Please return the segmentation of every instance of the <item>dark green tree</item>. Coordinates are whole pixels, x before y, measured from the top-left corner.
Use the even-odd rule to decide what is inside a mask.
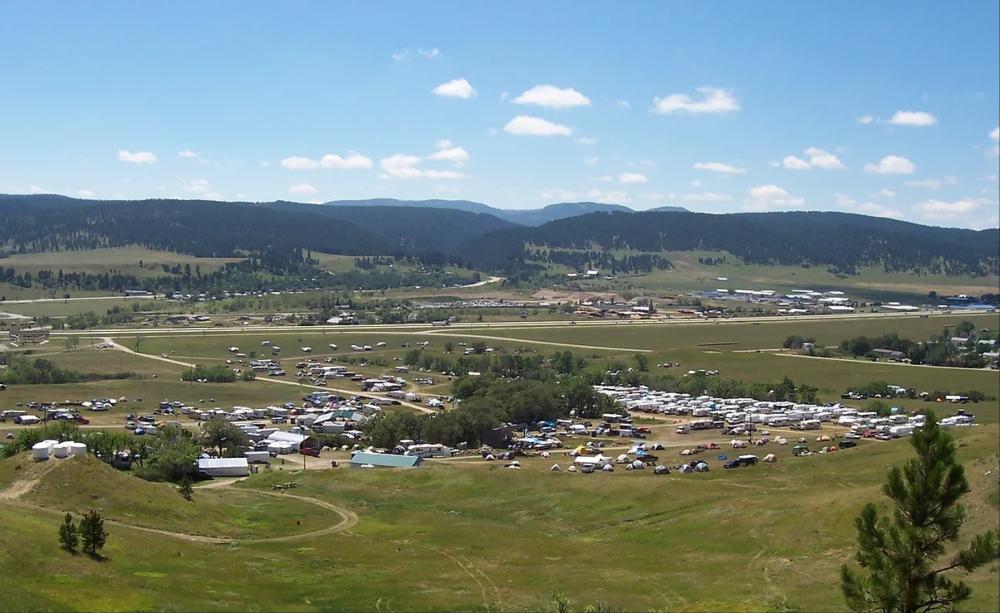
[[[203,423],[201,434],[201,444],[205,447],[215,449],[220,457],[239,457],[249,445],[249,439],[246,433],[230,422],[223,419],[215,418]]]
[[[103,517],[97,511],[91,510],[82,519],[79,526],[79,530],[83,543],[83,551],[92,556],[98,556],[98,551],[103,548],[106,542],[107,533],[104,527]]]
[[[75,552],[79,542],[79,535],[77,527],[74,522],[71,513],[65,514],[64,522],[60,525],[59,532],[59,541],[61,546],[69,552]]]
[[[193,499],[194,491],[190,477],[185,476],[181,481],[178,487],[178,491],[183,498],[188,501],[192,501]]]
[[[951,435],[940,428],[932,412],[929,412],[925,427],[914,432],[910,441],[917,455],[902,467],[894,466],[889,470],[883,492],[892,502],[892,516],[881,516],[874,504],[867,504],[855,522],[858,534],[858,551],[856,555],[861,570],[845,565],[841,567],[841,587],[848,607],[854,611],[888,613],[922,613],[953,609],[955,605],[969,598],[972,589],[962,581],[948,578],[949,570],[970,572],[1000,556],[1000,543],[997,531],[990,531],[974,537],[968,547],[957,552],[949,561],[939,562],[949,544],[958,541],[960,530],[966,519],[966,511],[958,500],[970,490],[963,467],[956,460],[955,444]]]

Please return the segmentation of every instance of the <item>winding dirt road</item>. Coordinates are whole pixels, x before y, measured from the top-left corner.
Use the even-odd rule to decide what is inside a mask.
[[[338,522],[327,527],[303,533],[273,537],[255,538],[242,538],[214,537],[153,528],[126,523],[119,520],[105,519],[107,525],[119,527],[166,536],[192,542],[223,545],[232,544],[257,544],[296,541],[349,530],[359,522],[357,514],[350,510],[319,499],[294,494],[270,492],[255,490],[240,490],[264,496],[290,498],[317,506],[332,512],[341,517]],[[32,490],[42,476],[37,474],[34,478],[16,481],[0,492],[0,503],[37,510],[55,516],[64,516],[66,512],[23,501],[19,499]],[[218,489],[227,488],[241,479],[227,481],[215,482],[197,489]]]

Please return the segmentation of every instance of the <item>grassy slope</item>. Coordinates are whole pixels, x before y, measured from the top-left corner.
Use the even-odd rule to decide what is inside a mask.
[[[522,471],[505,471],[487,463],[431,465],[417,471],[319,471],[296,476],[301,494],[324,498],[355,509],[362,521],[351,531],[307,542],[221,547],[191,544],[112,527],[107,562],[97,563],[58,552],[55,536],[57,518],[13,512],[0,504],[0,522],[15,529],[0,531],[0,563],[4,568],[5,597],[0,609],[31,609],[320,610],[482,610],[487,605],[504,610],[536,610],[548,606],[552,592],[565,593],[576,608],[597,601],[625,610],[760,610],[792,607],[807,610],[844,610],[835,573],[853,550],[853,518],[865,501],[877,500],[885,466],[907,459],[910,446],[899,440],[826,456],[792,459],[784,447],[779,464],[731,472],[656,477],[647,472],[589,476],[547,472],[549,461],[529,460]],[[971,514],[965,536],[997,525],[996,480],[983,476],[988,469],[996,473],[996,425],[958,432],[961,456],[974,488],[966,502]],[[997,601],[996,563],[970,578],[975,597],[963,610],[991,610]],[[261,475],[242,485],[266,489],[283,475]],[[115,590],[98,587],[113,578]]]
[[[148,482],[110,467],[90,456],[65,460],[52,460],[31,492],[23,497],[24,501],[58,511],[70,511],[81,514],[91,509],[99,509],[106,518],[141,526],[200,535],[242,538],[278,536],[319,529],[336,522],[322,509],[291,499],[286,500],[227,489],[197,489],[193,501],[184,501],[171,484]],[[3,461],[15,464],[14,474],[35,464],[25,454]]]
[[[43,270],[97,274],[112,270],[141,277],[164,275],[160,265],[164,264],[169,266],[190,264],[192,269],[198,265],[203,273],[214,271],[227,263],[240,261],[240,258],[204,258],[135,246],[131,247],[37,253],[13,255],[0,260],[0,265],[9,268],[13,268],[19,273],[29,272],[34,273]],[[141,259],[143,267],[138,266]]]
[[[631,288],[678,291],[709,290],[719,287],[750,289],[849,289],[858,294],[875,297],[897,295],[902,296],[925,297],[931,289],[941,293],[965,293],[972,294],[995,293],[1000,280],[997,276],[983,277],[934,275],[903,272],[890,274],[879,267],[867,267],[860,270],[858,275],[838,276],[830,272],[824,267],[809,267],[776,265],[770,266],[743,263],[740,258],[724,252],[692,251],[688,252],[665,252],[661,254],[675,265],[670,270],[657,270],[646,274],[620,277],[612,286],[616,289]],[[725,263],[709,266],[698,263],[698,257],[707,258],[726,257]],[[618,257],[639,252],[617,251]],[[717,277],[726,277],[728,281],[716,281]],[[552,269],[562,271],[561,266]]]

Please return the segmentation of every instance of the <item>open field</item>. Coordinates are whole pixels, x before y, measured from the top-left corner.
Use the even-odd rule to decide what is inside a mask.
[[[996,329],[1000,326],[1000,314],[970,315],[952,313],[946,315],[899,317],[872,317],[861,319],[787,318],[783,320],[772,319],[758,322],[717,320],[672,324],[659,324],[643,322],[612,324],[604,326],[569,326],[502,329],[498,327],[483,333],[515,339],[527,339],[595,345],[605,345],[662,351],[676,348],[701,346],[722,350],[780,348],[787,337],[793,334],[805,337],[814,337],[819,345],[837,345],[841,340],[862,335],[875,336],[894,331],[903,337],[921,339],[967,319],[981,327]]]
[[[165,265],[169,267],[190,265],[192,270],[197,266],[205,273],[211,272],[228,263],[241,261],[241,258],[205,258],[159,250],[153,250],[136,246],[131,247],[96,249],[76,251],[61,251],[11,255],[0,260],[0,266],[14,269],[19,274],[27,272],[34,274],[42,270],[97,274],[113,271],[136,276],[140,278],[165,274],[160,266]]]
[[[743,289],[774,289],[779,290],[806,289],[819,290],[838,289],[873,299],[926,299],[929,291],[935,291],[942,295],[963,293],[973,295],[996,293],[1000,280],[997,276],[981,277],[887,272],[877,266],[860,269],[858,275],[837,275],[822,267],[744,264],[738,257],[724,252],[702,251],[666,252],[660,254],[673,263],[674,269],[658,270],[644,274],[620,277],[612,282],[594,282],[607,285],[613,291],[629,290],[635,292],[649,291],[654,293],[666,291],[681,292],[712,290],[716,288]],[[725,257],[725,262],[715,265],[706,265],[698,262],[699,258],[716,258]],[[623,251],[615,253],[620,257],[629,253]],[[718,281],[717,277],[725,277],[727,281]]]
[[[779,463],[723,472],[715,452],[705,456],[714,470],[706,474],[654,476],[649,470],[590,475],[548,472],[550,465],[570,460],[561,450],[548,459],[524,458],[518,472],[473,456],[429,461],[415,471],[328,469],[330,459],[347,460],[343,452],[326,452],[302,472],[299,458],[226,487],[196,490],[194,503],[185,502],[170,485],[144,482],[91,461],[35,464],[23,456],[0,462],[0,551],[4,594],[0,610],[154,610],[206,610],[519,611],[552,609],[552,593],[565,594],[575,611],[601,602],[612,610],[844,610],[836,572],[854,549],[853,519],[866,501],[879,501],[885,468],[909,458],[908,442],[863,440],[856,449],[801,458],[773,443],[753,453],[777,453]],[[178,381],[182,367],[156,358],[211,364],[234,358],[229,346],[271,357],[263,339],[281,345],[281,361],[294,380],[294,363],[306,357],[375,361],[357,371],[372,375],[388,373],[417,342],[430,341],[427,352],[443,353],[445,344],[482,341],[498,350],[568,351],[591,360],[596,370],[614,364],[633,365],[635,352],[645,350],[652,370],[680,377],[690,369],[719,369],[721,377],[774,382],[785,376],[819,387],[822,400],[836,401],[846,386],[880,380],[921,389],[981,390],[993,399],[965,406],[981,426],[954,430],[973,490],[965,500],[971,514],[964,536],[999,525],[998,451],[1000,382],[996,372],[794,357],[771,351],[793,332],[832,345],[847,337],[893,331],[912,338],[933,333],[965,316],[705,323],[536,325],[249,330],[79,334],[82,346],[67,353],[60,335],[31,354],[83,372],[135,371],[142,379],[62,385],[15,385],[0,395],[0,409],[19,402],[125,396],[131,400],[106,413],[86,413],[95,423],[118,427],[126,412],[147,412],[161,399],[176,399],[198,406],[257,406],[297,399],[310,389],[266,380],[207,385]],[[98,562],[60,552],[55,535],[62,510],[82,511],[97,506],[112,520],[106,560]],[[726,442],[717,432],[677,436],[673,417],[638,417],[667,448],[659,454],[666,465],[681,462],[680,449],[707,441]],[[999,565],[995,562],[968,578],[975,596],[961,611],[997,610]],[[333,505],[342,512],[272,494],[271,483],[297,481],[295,494]],[[953,413],[956,406],[897,399],[892,404],[909,410],[932,407],[942,416]],[[106,335],[127,348],[138,346],[143,355],[91,347]],[[997,315],[969,316],[980,327],[997,327]],[[448,392],[448,380],[434,373],[436,393]],[[349,345],[379,343],[371,352],[350,352]],[[681,367],[657,369],[662,361],[679,362]],[[358,523],[345,522],[343,513],[356,513]],[[610,451],[628,442],[609,440]]]
[[[547,472],[552,460],[525,460],[521,471],[498,470],[487,462],[437,462],[415,471],[314,471],[256,476],[236,486],[240,490],[269,492],[271,482],[295,479],[298,493],[341,505],[357,513],[360,522],[350,530],[316,539],[262,544],[211,545],[112,526],[106,561],[98,563],[59,552],[56,540],[57,514],[29,513],[0,502],[0,519],[10,528],[0,533],[0,554],[5,570],[4,610],[73,609],[111,610],[159,608],[166,600],[177,610],[537,610],[551,607],[551,593],[564,593],[575,608],[600,602],[614,610],[844,610],[837,583],[837,569],[853,550],[853,518],[865,501],[877,500],[885,466],[905,460],[910,449],[904,440],[796,460],[783,455],[779,464],[697,475],[654,476],[648,472],[585,475]],[[973,490],[966,500],[970,513],[966,534],[997,526],[996,489],[996,446],[997,426],[958,431],[960,459],[966,464]],[[999,597],[996,562],[969,578],[975,594],[963,611],[992,610]],[[106,499],[106,514],[129,495],[130,488],[120,497]],[[113,578],[115,591],[98,587]],[[58,560],[55,577],[48,570]]]

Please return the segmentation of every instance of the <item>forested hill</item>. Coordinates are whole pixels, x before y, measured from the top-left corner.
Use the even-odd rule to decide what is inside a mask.
[[[382,239],[389,245],[403,250],[415,252],[438,251],[450,251],[467,241],[498,230],[517,227],[517,225],[489,214],[469,212],[456,209],[432,208],[419,208],[404,206],[351,206],[347,205],[323,206],[295,203],[280,202],[262,205],[271,209],[319,216],[359,226]]]
[[[864,265],[879,265],[893,271],[921,269],[948,274],[997,274],[1000,257],[1000,231],[993,229],[979,231],[931,227],[888,219],[833,212],[742,213],[716,215],[684,212],[639,212],[630,214],[597,213],[551,222],[538,227],[503,230],[483,237],[467,248],[474,263],[483,268],[513,271],[523,267],[528,258],[527,245],[569,249],[629,250],[647,252],[700,250],[727,251],[751,263],[799,265],[804,264],[829,266],[849,273]]]
[[[338,254],[367,255],[422,255],[452,253],[458,245],[487,233],[515,225],[489,215],[455,210],[396,207],[328,207],[289,202],[257,203],[232,203],[194,200],[96,201],[41,195],[0,197],[0,249],[15,252],[74,250],[135,244],[207,257],[228,257],[269,252],[281,258],[301,249]]]
[[[891,271],[921,270],[946,274],[997,274],[1000,257],[1000,231],[947,229],[852,214],[825,212],[748,213],[715,215],[686,212],[597,212],[549,222],[537,227],[520,226],[489,214],[442,208],[347,205],[325,206],[286,202],[252,203],[165,200],[121,201],[80,200],[58,196],[0,196],[0,254],[138,245],[208,257],[254,257],[270,271],[295,270],[305,251],[353,255],[385,255],[415,257],[431,264],[449,262],[524,278],[532,274],[539,251],[582,250],[633,258],[633,265],[622,270],[670,266],[660,252],[695,250],[726,251],[750,263],[824,266],[849,274],[866,265],[879,265]],[[577,261],[582,256],[563,252],[560,262]]]

